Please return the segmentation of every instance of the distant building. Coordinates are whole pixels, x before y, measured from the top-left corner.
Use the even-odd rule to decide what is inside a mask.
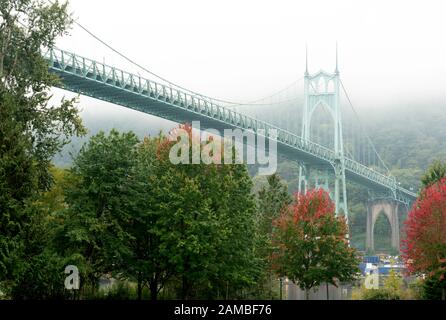
[[[363,262],[359,264],[359,268],[363,276],[371,274],[378,274],[384,276],[388,275],[392,269],[393,270],[400,274],[405,270],[405,266],[399,261],[398,257],[386,256],[363,256]]]
[[[385,265],[383,266],[378,266],[378,274],[383,275],[387,275],[389,274],[391,270],[393,270],[397,273],[401,273],[404,271],[405,267],[401,265]]]

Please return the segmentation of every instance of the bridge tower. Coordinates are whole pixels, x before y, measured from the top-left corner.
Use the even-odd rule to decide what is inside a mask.
[[[348,223],[347,197],[344,158],[341,109],[340,102],[340,82],[338,66],[337,48],[336,50],[336,65],[334,73],[329,73],[322,70],[314,74],[309,75],[308,68],[308,58],[306,54],[306,70],[304,76],[304,98],[303,121],[301,137],[305,141],[312,140],[311,131],[311,121],[314,114],[321,107],[325,107],[333,119],[334,127],[333,137],[334,141],[334,150],[336,154],[336,160],[331,164],[332,168],[312,166],[304,163],[300,165],[299,174],[299,192],[305,192],[311,188],[317,188],[321,187],[328,191],[336,206],[336,214],[343,212]]]

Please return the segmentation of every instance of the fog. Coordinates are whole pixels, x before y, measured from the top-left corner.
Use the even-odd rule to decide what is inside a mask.
[[[112,46],[152,71],[180,85],[209,96],[235,101],[250,101],[277,91],[303,76],[305,65],[305,46],[308,46],[310,73],[323,69],[333,71],[335,64],[335,47],[337,41],[339,48],[339,67],[342,79],[357,109],[387,107],[392,103],[443,99],[446,87],[444,76],[446,69],[446,43],[444,39],[446,21],[443,17],[446,7],[443,1],[271,1],[244,1],[230,0],[220,1],[198,0],[187,1],[175,0],[152,1],[128,0],[124,2],[115,0],[100,1],[70,0],[70,8],[76,20]],[[75,24],[70,35],[57,40],[58,47],[134,72],[145,73],[118,56],[94,39]],[[81,98],[83,109],[99,104],[95,100]]]

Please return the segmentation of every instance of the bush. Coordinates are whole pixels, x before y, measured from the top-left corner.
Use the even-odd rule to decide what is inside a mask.
[[[136,300],[137,296],[134,284],[130,283],[126,281],[116,281],[112,286],[108,288],[104,288],[97,290],[87,291],[83,298],[83,299],[88,300]],[[147,290],[146,289],[143,295],[143,298],[148,298]]]
[[[424,299],[424,291],[423,287],[424,283],[422,280],[418,279],[415,280],[408,285],[407,294],[405,298],[405,299],[410,300],[420,300]]]
[[[66,276],[64,273],[65,259],[52,252],[45,250],[40,254],[21,264],[21,269],[16,274],[15,280],[10,289],[10,296],[14,299],[26,300],[31,299],[64,299],[69,297],[69,293],[64,286],[64,280]]]
[[[432,300],[442,300],[443,290],[446,290],[446,281],[440,281],[434,277],[428,277],[423,281],[422,286],[422,297],[423,299]]]
[[[382,289],[366,289],[363,294],[362,296],[362,300],[400,300],[401,298],[399,294],[394,292],[391,290],[384,288],[380,288]]]
[[[353,290],[352,295],[352,299],[357,300],[399,300],[412,299],[416,296],[415,291],[411,289],[407,289],[401,276],[392,269],[389,274],[385,279],[383,288],[375,289],[367,289],[363,286],[360,288]]]

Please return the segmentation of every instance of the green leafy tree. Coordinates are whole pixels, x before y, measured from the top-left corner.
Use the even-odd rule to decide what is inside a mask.
[[[273,253],[274,268],[279,275],[287,277],[305,291],[308,300],[309,290],[323,283],[329,283],[336,286],[341,282],[350,281],[354,279],[358,271],[359,260],[354,249],[350,248],[346,239],[347,226],[343,217],[335,217],[334,211],[334,205],[329,196],[323,189],[311,190],[305,194],[296,194],[293,204],[289,206],[275,222],[274,237],[274,243],[275,249]]]
[[[65,193],[65,197],[68,207],[63,216],[64,224],[59,234],[58,242],[60,251],[67,256],[80,253],[85,262],[83,271],[87,276],[82,284],[87,284],[89,288],[95,290],[100,276],[111,272],[118,268],[114,265],[121,260],[121,256],[126,249],[122,241],[128,237],[123,227],[137,210],[133,200],[137,194],[133,186],[135,182],[135,169],[137,158],[136,146],[139,141],[134,133],[122,133],[112,130],[108,136],[103,131],[92,137],[88,143],[83,146],[72,167],[69,171]]]
[[[267,177],[267,185],[261,188],[257,195],[257,202],[259,214],[259,221],[258,250],[259,254],[262,259],[263,279],[259,284],[261,288],[258,294],[266,293],[268,298],[274,297],[275,286],[273,285],[277,283],[276,275],[272,272],[271,265],[272,241],[273,221],[278,218],[284,209],[292,203],[292,198],[288,191],[287,185],[281,180],[279,175],[277,173]]]
[[[429,273],[425,280],[423,281],[421,286],[422,290],[421,296],[425,299],[432,300],[446,300],[446,259],[441,259],[439,267],[433,271]]]
[[[65,195],[68,207],[64,212],[64,221],[59,241],[65,256],[72,256],[75,252],[82,256],[85,262],[82,272],[86,273],[90,286],[94,289],[100,275],[110,274],[123,280],[137,281],[138,298],[142,297],[142,289],[147,283],[152,299],[157,299],[159,292],[169,283],[180,298],[217,297],[220,291],[235,297],[244,288],[254,285],[258,277],[259,265],[255,249],[257,224],[254,197],[251,192],[252,184],[245,165],[220,165],[214,164],[176,165],[171,162],[169,155],[173,142],[162,135],[152,138],[145,138],[140,144],[132,133],[122,134],[112,130],[109,136],[101,133],[93,137],[81,150],[67,178]],[[190,127],[182,126],[190,132]]]
[[[171,250],[180,244],[180,240],[173,241],[179,230],[175,227],[175,214],[181,215],[179,211],[183,204],[189,203],[195,199],[189,185],[185,186],[177,174],[177,170],[170,166],[168,159],[160,153],[160,148],[167,142],[167,138],[161,134],[157,137],[144,139],[137,149],[137,162],[135,168],[135,197],[131,199],[136,209],[128,218],[128,222],[122,225],[126,235],[123,243],[126,248],[118,268],[126,276],[137,281],[137,295],[140,300],[142,293],[142,288],[146,283],[149,287],[151,299],[156,300],[160,291],[175,271],[176,264],[172,259]],[[179,191],[179,187],[185,188]],[[198,205],[194,209],[198,210]]]
[[[226,231],[218,236],[223,238],[220,247],[216,248],[218,261],[221,270],[213,275],[213,282],[219,285],[219,290],[223,291],[226,284],[226,297],[240,298],[237,294],[237,290],[242,290],[250,288],[261,280],[260,276],[262,271],[261,260],[256,246],[259,237],[257,221],[257,215],[254,196],[251,192],[252,188],[252,181],[248,174],[246,165],[236,164],[215,166],[216,174],[213,181],[217,183],[216,187],[209,190],[213,195],[213,207],[216,212],[221,225],[219,229]],[[215,190],[220,190],[224,191],[225,197],[221,197],[221,193]],[[228,292],[228,287],[232,287],[232,293]]]
[[[446,163],[444,163],[438,160],[437,160],[433,162],[433,163],[428,169],[425,174],[421,177],[421,181],[423,185],[425,188],[441,180],[442,178],[446,176]]]
[[[261,216],[261,232],[267,235],[271,235],[272,233],[273,222],[280,214],[282,210],[292,202],[292,198],[288,192],[287,186],[280,178],[278,174],[274,174],[267,177],[268,185],[260,190],[258,194],[258,200],[259,212]]]
[[[131,200],[133,209],[131,215],[127,215],[127,218],[122,225],[125,236],[123,240],[123,246],[126,248],[122,252],[120,259],[116,261],[117,271],[129,279],[134,279],[137,283],[137,298],[141,300],[143,291],[144,284],[148,282],[151,290],[151,298],[156,299],[158,293],[163,283],[164,278],[168,279],[168,267],[165,263],[166,259],[161,255],[160,248],[159,234],[162,232],[158,227],[157,222],[160,212],[156,211],[152,206],[154,199],[153,195],[159,191],[152,182],[156,181],[154,169],[154,163],[156,160],[156,146],[161,136],[153,139],[144,138],[143,142],[137,147],[136,160],[134,171],[134,183],[132,187],[135,191]]]
[[[72,135],[82,135],[84,131],[74,100],[63,100],[57,105],[49,105],[51,96],[49,89],[60,80],[49,72],[47,62],[41,57],[41,49],[52,47],[57,36],[65,34],[71,23],[71,19],[66,10],[66,5],[55,4],[49,5],[37,0],[2,0],[0,4],[0,281],[7,281],[9,289],[19,284],[20,270],[32,270],[31,266],[35,257],[42,253],[42,246],[33,247],[36,251],[26,248],[25,242],[33,227],[34,216],[39,211],[27,206],[33,206],[40,193],[49,190],[53,180],[50,170],[52,157],[56,154]]]
[[[254,284],[258,273],[258,262],[255,251],[256,231],[256,214],[254,197],[251,192],[252,183],[245,165],[229,164],[215,164],[173,165],[168,158],[173,142],[165,140],[158,148],[157,152],[160,166],[157,182],[162,183],[160,187],[163,192],[156,204],[167,213],[161,215],[163,225],[171,227],[171,232],[163,233],[162,241],[168,250],[175,277],[180,283],[178,296],[182,298],[205,297],[211,298],[220,292],[234,295],[236,290]],[[189,125],[179,127],[187,132],[189,141],[200,138],[193,135]],[[191,154],[192,142],[186,150]]]
[[[27,203],[23,210],[30,220],[29,225],[22,229],[21,236],[23,240],[19,243],[23,246],[17,259],[23,259],[22,256],[26,257],[25,263],[16,264],[13,270],[13,281],[12,285],[6,286],[5,290],[10,298],[19,299],[57,299],[68,298],[72,295],[65,290],[63,285],[66,274],[64,274],[65,266],[70,264],[81,265],[82,261],[77,256],[66,256],[60,255],[57,249],[58,242],[56,237],[57,231],[60,227],[63,221],[60,214],[66,207],[63,195],[64,181],[65,171],[57,168],[51,168],[51,172],[55,179],[52,190],[42,193],[32,202]]]

